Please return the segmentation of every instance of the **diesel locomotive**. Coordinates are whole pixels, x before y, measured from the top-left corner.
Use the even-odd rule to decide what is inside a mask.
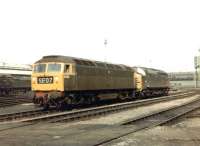
[[[123,100],[129,98],[134,98],[137,96],[144,96],[156,94],[167,94],[169,88],[168,83],[168,79],[167,74],[161,71],[151,69],[151,70],[144,68],[140,69],[123,65],[106,63],[106,62],[93,61],[85,59],[63,56],[44,56],[43,58],[34,63],[33,67],[32,78],[32,91],[34,91],[34,97],[33,102],[42,106],[47,109],[50,106],[54,106],[60,108],[76,104],[90,104],[96,102],[100,100],[115,99]]]
[[[166,72],[159,70],[150,68],[140,67],[134,67],[135,71],[135,76],[134,74],[135,79],[135,83],[137,91],[136,94],[136,96],[144,98],[144,97],[159,96],[164,95],[168,95],[169,88],[170,84],[169,82],[168,75]]]

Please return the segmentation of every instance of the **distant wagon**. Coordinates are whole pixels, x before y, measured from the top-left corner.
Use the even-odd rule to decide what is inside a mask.
[[[26,92],[31,90],[31,79],[32,67],[28,65],[15,65],[4,64],[0,65],[0,95],[7,95],[16,94],[20,92]]]

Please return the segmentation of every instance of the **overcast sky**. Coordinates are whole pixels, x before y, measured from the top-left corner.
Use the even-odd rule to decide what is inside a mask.
[[[132,66],[138,65],[157,68],[167,71],[188,71],[193,70],[193,64],[194,56],[200,47],[200,0],[188,0],[62,0],[0,0],[0,62],[5,62],[31,64],[45,55],[57,54],[62,55],[71,56],[115,63],[126,64]],[[104,46],[104,39],[108,40],[107,47]]]

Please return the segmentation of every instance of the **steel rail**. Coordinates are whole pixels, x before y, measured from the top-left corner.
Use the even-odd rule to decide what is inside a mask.
[[[39,109],[37,110],[33,110],[20,112],[16,113],[12,113],[0,115],[0,122],[6,122],[10,121],[17,120],[29,117],[34,117],[38,116],[45,115],[53,113],[58,112],[57,110],[53,109],[46,111]]]
[[[24,103],[28,103],[32,102],[32,99],[27,97],[0,97],[0,107],[5,107],[19,104]]]
[[[51,109],[47,111],[43,111],[42,109],[37,109],[39,110],[31,110],[20,112],[11,113],[5,114],[0,115],[0,122],[6,122],[4,121],[8,122],[6,121],[19,120],[25,118],[31,118],[43,115],[51,114],[56,113],[56,111],[57,110]],[[183,95],[187,96],[187,94],[191,94],[193,92],[189,93],[191,92],[187,93],[184,93],[176,95],[173,95],[174,98],[175,96],[175,98],[180,95],[180,96]],[[129,105],[133,103],[137,103],[138,101],[137,102],[135,101],[133,102],[121,103],[119,104],[124,105],[129,104]],[[151,100],[155,100],[153,99],[146,99],[148,100],[143,100],[139,102],[139,103],[144,101],[144,105],[146,101]],[[167,97],[161,97],[161,99],[168,98],[170,96],[165,96]],[[156,98],[154,99],[159,101],[160,99]],[[117,105],[120,103],[116,104]],[[59,111],[57,112],[58,113],[59,113]],[[72,112],[74,112],[73,110]],[[78,110],[77,111],[78,113]]]
[[[148,105],[156,103],[174,100],[179,99],[186,98],[194,94],[193,92],[188,92],[190,93],[178,94],[180,95],[169,96],[158,98],[150,99],[139,101],[132,102],[126,103],[117,104],[113,105],[109,105],[110,108],[111,107],[119,105],[126,105],[130,104],[130,108],[132,108],[142,106]],[[35,118],[20,120],[21,121],[16,123],[17,125],[10,126],[2,129],[0,129],[0,131],[4,131],[18,128],[28,126],[34,125],[38,123],[40,121],[52,122],[56,122],[60,121],[58,119],[56,120],[55,116],[60,115],[62,116],[60,117],[66,117],[61,115],[63,115],[63,113],[59,113],[61,114],[55,114],[43,116]],[[65,116],[69,118],[70,115],[77,115],[77,113],[84,113],[85,110],[85,113],[89,113],[90,115],[90,110],[101,109],[107,107],[109,106],[102,106],[103,107],[92,108],[81,110],[69,112],[64,112],[64,115],[68,115],[69,116]],[[80,117],[75,116],[77,117],[72,118],[72,120],[83,120],[81,119],[85,116],[82,117],[78,116]],[[98,112],[95,112],[97,113],[93,116],[97,116],[98,114]],[[128,110],[129,108],[125,108]],[[52,118],[53,120],[53,121],[51,120]],[[109,113],[108,111],[107,114]],[[114,112],[109,112],[112,113]],[[132,103],[132,107],[131,105]],[[121,109],[123,109],[122,107]]]
[[[161,126],[167,123],[175,120],[195,110],[200,108],[200,98],[199,98],[180,105],[176,105],[172,107],[152,113],[145,115],[140,116],[142,117],[138,117],[129,121],[124,122],[122,125],[134,125],[135,128],[134,128],[126,133],[119,135],[119,136],[108,139],[93,145],[94,146],[98,146],[106,144],[108,144],[113,141],[118,139],[124,137],[142,130],[145,130],[150,129],[157,126]]]
[[[51,114],[56,112],[56,110],[52,109],[51,109],[47,111],[43,111],[42,109],[37,109],[39,110],[31,110],[20,112],[12,113],[4,114],[0,115],[0,122],[10,121],[15,120],[17,120],[25,118],[34,117],[44,115]],[[179,95],[181,95],[179,94],[177,95],[173,95],[173,97],[175,97]],[[162,97],[164,100],[164,98],[168,98],[168,96],[166,97]],[[154,98],[159,101],[161,99],[158,99]],[[185,94],[181,94],[182,95],[188,95],[184,93]],[[122,105],[125,104],[127,103],[122,103]],[[144,102],[147,100],[143,100]],[[131,104],[130,102],[127,104]],[[59,113],[58,111],[57,113]]]
[[[192,95],[194,93],[192,92],[188,92],[190,93],[186,93],[172,96],[168,96],[157,98],[143,100],[128,102],[124,103],[120,103],[112,105],[103,106],[92,108],[84,109],[75,111],[58,113],[54,114],[46,115],[39,117],[32,118],[28,119],[22,120],[22,122],[37,122],[35,123],[42,121],[44,122],[45,121],[53,123],[56,122],[68,122],[76,120],[81,120],[87,118],[89,118],[112,113],[130,109],[133,108],[154,104],[167,101],[179,99],[186,98]]]

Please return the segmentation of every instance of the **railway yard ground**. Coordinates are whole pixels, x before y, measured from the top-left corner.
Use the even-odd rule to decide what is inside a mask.
[[[133,104],[131,108],[125,109],[125,102],[123,106],[124,110],[116,104],[109,109],[110,111],[105,112],[106,109],[100,107],[96,112],[86,116],[91,111],[92,113],[94,108],[83,109],[79,114],[79,110],[74,110],[66,112],[56,112],[43,115],[34,116],[27,117],[20,119],[4,121],[0,122],[0,145],[7,146],[20,146],[24,145],[35,146],[42,146],[46,145],[51,146],[62,146],[60,145],[79,146],[109,145],[116,146],[145,146],[149,145],[170,146],[188,145],[192,146],[196,146],[200,145],[200,90],[193,90],[191,91],[186,91],[179,93],[169,96],[173,96],[177,98],[167,100],[164,98],[155,102],[156,99],[147,99],[143,100],[143,105],[141,101],[134,101],[129,104]],[[16,106],[0,108],[1,115],[8,114],[13,114],[17,112],[24,112],[34,110],[40,110],[40,109],[31,104],[22,104]],[[63,116],[59,120],[53,117],[62,115],[61,114],[68,117],[67,121]],[[47,119],[46,117],[51,117]]]

